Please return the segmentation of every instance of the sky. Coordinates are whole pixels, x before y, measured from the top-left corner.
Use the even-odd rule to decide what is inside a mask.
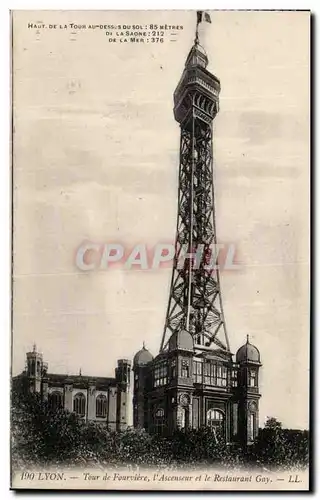
[[[169,294],[171,269],[79,271],[75,263],[75,253],[83,241],[123,243],[129,249],[139,242],[149,246],[164,242],[173,242],[175,237],[180,129],[173,116],[173,93],[183,71],[184,63],[193,42],[196,15],[194,11],[82,12],[16,12],[13,37],[14,73],[13,98],[14,128],[14,154],[13,198],[14,204],[13,375],[24,369],[25,355],[35,342],[49,364],[49,372],[86,374],[112,377],[118,358],[132,358],[144,341],[154,355],[159,351]],[[200,41],[209,56],[208,69],[221,80],[220,110],[214,122],[214,173],[218,242],[235,243],[241,267],[238,271],[225,271],[220,275],[225,317],[232,353],[245,342],[247,334],[260,351],[262,360],[261,379],[260,424],[269,416],[277,417],[286,427],[308,428],[309,323],[309,17],[307,12],[254,12],[218,11],[211,14],[212,23],[200,25]],[[162,24],[183,26],[173,37],[167,32],[162,43],[110,43],[103,29],[28,29],[28,23],[38,21],[48,24]]]

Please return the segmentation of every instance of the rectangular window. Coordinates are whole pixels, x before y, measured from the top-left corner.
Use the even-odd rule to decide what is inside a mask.
[[[189,374],[189,370],[187,366],[182,366],[181,373],[181,377],[184,378],[188,378]]]
[[[199,361],[195,360],[197,361],[193,361],[193,379],[195,383],[202,383],[203,381],[203,363]]]
[[[255,414],[250,414],[250,421],[249,436],[250,440],[254,440],[255,436]]]
[[[212,361],[207,360],[203,363],[198,361],[193,361],[193,379],[195,383],[203,383],[206,385],[214,386],[227,387],[228,383],[228,366],[219,365]]]
[[[162,363],[155,366],[154,371],[154,387],[158,387],[161,386],[166,385],[168,381],[167,374],[167,365],[166,363]]]
[[[238,383],[237,385],[237,374],[238,374],[237,370],[232,370],[231,375],[231,383],[232,387],[237,387]]]
[[[257,387],[257,374],[256,370],[249,370],[249,379],[248,383],[249,387]]]
[[[205,339],[204,335],[200,334],[198,336],[197,334],[196,340],[196,344],[199,345],[204,345],[205,341]]]
[[[171,363],[171,378],[175,378],[176,376],[176,360],[172,360]]]
[[[233,436],[236,436],[238,432],[238,405],[239,404],[235,403],[233,405]]]
[[[211,372],[212,364],[209,362],[210,363],[206,362],[204,364],[204,384],[208,385],[212,385],[211,380]]]
[[[213,362],[208,360],[209,361],[205,361],[203,368],[204,374],[203,372],[204,378],[204,384],[208,385],[213,386],[217,385],[217,367],[216,363]]]
[[[181,369],[181,377],[184,378],[188,378],[189,376],[189,365],[184,362],[182,362]]]
[[[197,362],[197,374],[196,378],[198,383],[202,383],[202,377],[203,363],[199,362],[198,364]]]
[[[226,387],[227,385],[227,376],[228,370],[227,372],[227,367],[222,365],[218,365],[217,368],[217,380],[216,385],[222,387]]]

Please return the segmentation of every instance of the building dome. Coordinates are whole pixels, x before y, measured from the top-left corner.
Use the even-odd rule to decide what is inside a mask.
[[[181,330],[178,332],[176,332],[170,337],[169,342],[169,350],[174,350],[178,349],[190,351],[193,351],[194,348],[193,339],[192,335],[187,331],[185,330]]]
[[[133,367],[138,367],[147,365],[147,364],[153,360],[153,357],[151,353],[146,349],[145,344],[143,344],[143,348],[135,354],[133,361]]]
[[[236,354],[236,361],[239,362],[247,362],[247,361],[251,362],[260,363],[260,353],[258,349],[253,345],[249,342],[249,336],[247,336],[247,343],[240,347]]]

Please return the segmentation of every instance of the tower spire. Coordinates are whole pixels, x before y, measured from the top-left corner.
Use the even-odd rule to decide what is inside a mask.
[[[195,34],[194,44],[197,45],[199,44],[199,24],[201,20],[201,11],[197,11],[197,18]]]

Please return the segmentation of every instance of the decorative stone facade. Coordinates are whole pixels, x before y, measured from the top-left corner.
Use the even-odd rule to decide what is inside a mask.
[[[134,427],[144,428],[151,433],[169,434],[178,428],[198,428],[206,426],[212,429],[217,439],[222,439],[227,442],[238,442],[244,445],[252,443],[258,432],[259,422],[259,400],[261,396],[259,386],[260,352],[249,341],[238,350],[235,361],[217,355],[209,349],[200,353],[190,350],[190,340],[184,335],[185,344],[170,341],[168,351],[160,353],[155,359],[144,346],[136,355],[133,362],[134,380],[133,411]]]
[[[80,417],[88,421],[100,422],[114,430],[120,430],[128,427],[128,396],[130,384],[131,364],[128,360],[123,359],[119,360],[115,372],[115,377],[96,377],[81,375],[72,375],[56,374],[48,372],[48,365],[44,362],[42,353],[38,353],[35,345],[32,351],[27,353],[26,369],[19,375],[13,378],[13,387],[24,392],[36,392],[54,408],[63,408],[68,411],[77,413]]]

